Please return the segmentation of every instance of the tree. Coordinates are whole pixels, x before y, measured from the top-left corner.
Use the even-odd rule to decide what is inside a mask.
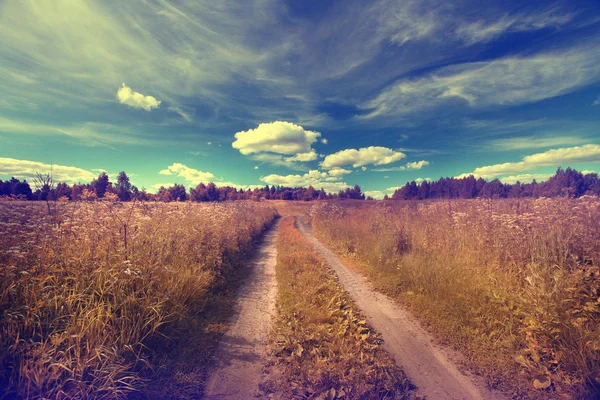
[[[208,199],[208,201],[218,201],[219,199],[219,194],[215,184],[211,181],[206,187]]]
[[[175,184],[167,190],[170,196],[170,199],[174,201],[185,201],[187,198],[187,192],[185,186],[179,184]]]
[[[128,201],[131,199],[133,186],[130,182],[129,178],[125,172],[121,171],[118,176],[116,186],[115,184],[116,193],[121,201]]]
[[[106,172],[102,172],[98,177],[98,178],[93,181],[92,182],[92,187],[96,194],[97,198],[102,198],[108,189],[110,189],[111,185],[109,178]]]

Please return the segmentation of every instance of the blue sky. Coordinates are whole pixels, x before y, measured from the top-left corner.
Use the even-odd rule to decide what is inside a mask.
[[[247,187],[278,184],[323,187],[332,192],[357,183],[369,194],[380,197],[409,181],[470,174],[507,182],[543,180],[559,166],[588,171],[600,171],[600,3],[596,1],[480,1],[435,0],[325,1],[224,0],[218,1],[0,0],[0,178],[29,178],[52,165],[55,179],[71,182],[88,182],[104,170],[113,176],[124,169],[138,187],[154,191],[158,186],[180,183],[193,187],[201,181]]]

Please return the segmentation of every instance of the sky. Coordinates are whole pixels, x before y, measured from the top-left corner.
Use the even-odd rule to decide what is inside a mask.
[[[126,171],[134,185],[151,191],[177,183],[193,188],[200,182],[248,188],[267,185],[312,186],[334,192],[358,184],[366,193],[379,198],[407,182],[470,175],[511,183],[546,179],[560,167],[572,167],[582,171],[600,171],[600,3],[596,0],[543,1],[483,0],[223,0],[217,1],[189,0],[0,0],[0,179],[14,177],[31,180],[36,172],[52,172],[55,181],[88,183],[105,170],[114,181],[119,171]]]

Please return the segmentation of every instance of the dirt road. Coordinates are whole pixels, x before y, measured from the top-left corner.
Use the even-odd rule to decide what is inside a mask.
[[[266,235],[261,246],[252,263],[251,275],[247,279],[238,296],[239,300],[229,329],[223,337],[215,355],[215,361],[216,365],[209,378],[205,389],[204,398],[211,399],[252,399],[258,395],[258,387],[262,378],[263,362],[266,358],[268,339],[272,318],[275,311],[275,304],[277,289],[275,270],[277,254],[277,235],[278,221]]]
[[[396,363],[404,369],[411,382],[417,386],[417,394],[431,399],[505,399],[500,393],[489,391],[480,379],[462,374],[451,360],[460,356],[448,349],[434,345],[431,336],[421,328],[418,322],[410,313],[388,297],[373,290],[364,277],[348,268],[338,259],[336,255],[322,245],[313,235],[310,227],[304,223],[303,217],[296,217],[297,224],[301,233],[309,239],[315,248],[337,274],[340,282],[367,318],[369,323],[381,334],[384,340],[384,347],[395,359]]]

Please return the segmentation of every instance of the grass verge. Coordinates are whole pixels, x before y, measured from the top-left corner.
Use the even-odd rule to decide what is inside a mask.
[[[403,372],[383,349],[381,339],[356,310],[354,306],[315,251],[295,227],[293,218],[285,218],[279,227],[277,274],[278,283],[277,316],[273,331],[273,358],[271,370],[278,370],[277,374],[272,374],[263,387],[264,391],[277,394],[283,399],[332,399],[336,398],[357,399],[369,398],[386,399],[399,399],[414,398],[410,383]]]

